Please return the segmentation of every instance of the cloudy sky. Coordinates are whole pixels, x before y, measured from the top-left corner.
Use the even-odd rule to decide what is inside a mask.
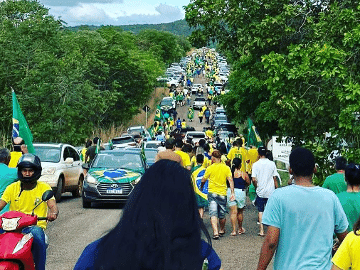
[[[117,25],[140,24],[152,24],[173,22],[184,18],[184,13],[183,6],[188,5],[190,0],[160,0],[80,0],[38,0],[41,4],[50,9],[50,14],[67,22],[68,26],[85,25]]]

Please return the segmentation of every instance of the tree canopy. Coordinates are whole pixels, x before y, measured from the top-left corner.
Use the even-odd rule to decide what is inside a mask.
[[[0,1],[0,75],[0,98],[3,105],[0,109],[0,121],[4,133],[11,134],[11,87],[15,90],[22,109],[31,129],[35,141],[80,143],[96,129],[126,124],[149,98],[154,89],[156,78],[163,73],[167,65],[172,61],[179,61],[191,44],[168,32],[148,30],[136,35],[111,26],[102,27],[94,31],[89,30],[71,31],[64,28],[63,22],[50,16],[48,10],[37,1],[15,0]]]

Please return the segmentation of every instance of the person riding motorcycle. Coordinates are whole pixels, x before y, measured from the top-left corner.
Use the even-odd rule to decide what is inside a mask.
[[[20,181],[18,181],[8,186],[4,192],[0,200],[0,211],[10,202],[10,211],[16,211],[28,214],[32,214],[34,207],[41,202],[42,194],[52,188],[46,183],[36,181],[40,178],[42,169],[39,157],[32,154],[26,153],[20,158],[17,166],[18,170],[18,177]],[[47,247],[45,231],[47,224],[46,220],[38,221],[36,226],[27,227],[22,230],[23,233],[31,233],[34,238],[32,249],[36,270],[45,270],[46,258],[46,249]],[[59,212],[56,203],[55,198],[53,197],[45,203],[41,203],[34,211],[34,214],[39,217],[47,217],[47,220],[54,221],[57,217]],[[0,229],[0,233],[5,232]]]

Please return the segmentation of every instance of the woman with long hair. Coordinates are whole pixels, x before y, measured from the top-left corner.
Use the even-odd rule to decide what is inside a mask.
[[[117,269],[136,270],[140,269],[163,270],[173,269],[178,270],[200,270],[206,257],[209,262],[209,269],[219,269],[221,265],[220,260],[209,244],[201,239],[201,232],[210,243],[210,237],[199,216],[197,205],[189,172],[176,162],[168,160],[159,160],[146,171],[139,183],[135,188],[123,210],[122,216],[118,224],[105,236],[89,245],[84,251],[75,266],[75,270],[108,270]]]
[[[235,236],[238,234],[242,234],[246,232],[242,225],[243,221],[243,214],[244,208],[246,204],[246,189],[250,184],[250,180],[248,174],[245,172],[241,171],[242,160],[239,158],[234,158],[232,164],[233,164],[231,169],[234,183],[235,201],[230,201],[228,198],[228,206],[230,209],[230,217],[232,228],[231,236]],[[236,230],[236,223],[238,223],[238,230]],[[228,195],[230,193],[230,189],[228,186]]]
[[[341,244],[339,248],[335,254],[332,260],[333,263],[332,270],[347,270],[351,268],[353,270],[360,270],[360,255],[359,257],[360,249],[360,216],[359,218],[353,227],[353,231],[347,234],[347,235]]]

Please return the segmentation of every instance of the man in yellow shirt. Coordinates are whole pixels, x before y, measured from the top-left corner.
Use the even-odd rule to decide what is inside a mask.
[[[226,213],[227,195],[227,186],[226,181],[228,181],[230,186],[231,192],[230,199],[231,201],[235,200],[234,188],[234,184],[231,171],[229,167],[221,162],[221,154],[219,150],[214,150],[211,157],[213,164],[206,169],[205,174],[201,180],[202,184],[201,189],[207,180],[209,181],[208,188],[208,193],[209,211],[210,219],[213,231],[213,239],[217,240],[221,236],[225,234]],[[218,228],[218,220],[220,224],[220,231]]]
[[[36,181],[40,178],[42,169],[40,159],[36,156],[32,154],[25,154],[19,159],[18,168],[18,177],[20,181],[15,182],[7,187],[2,196],[0,202],[0,211],[10,202],[10,211],[18,211],[27,214],[31,214],[34,208],[34,206],[41,202],[41,199],[44,192],[52,188],[46,183]],[[26,227],[21,231],[24,233],[31,233],[33,236],[33,244],[32,249],[35,265],[37,270],[45,270],[46,258],[46,246],[44,228],[45,230],[47,225],[46,221],[38,221],[37,226]],[[58,211],[54,196],[46,203],[42,203],[34,210],[34,214],[40,217],[46,217],[50,221],[54,221],[58,215]]]
[[[183,167],[189,170],[191,170],[191,167],[190,156],[186,153],[182,151],[182,148],[184,144],[182,140],[181,139],[177,139],[175,142],[175,149],[174,153],[178,154],[181,158],[182,159],[182,163]]]
[[[227,158],[231,160],[231,161],[235,158],[240,158],[242,161],[241,171],[246,172],[246,164],[248,161],[247,151],[246,148],[242,147],[243,145],[243,141],[240,139],[238,139],[233,142],[233,146],[230,150],[227,156]]]
[[[28,153],[28,150],[26,145],[24,141],[21,137],[17,137],[13,139],[13,151],[10,153],[11,157],[8,167],[11,168],[16,168],[18,162],[20,158],[23,154]]]

